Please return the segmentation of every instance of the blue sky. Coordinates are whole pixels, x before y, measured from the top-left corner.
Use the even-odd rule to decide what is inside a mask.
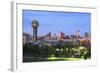
[[[91,30],[91,15],[90,13],[86,13],[72,12],[58,12],[54,11],[56,12],[52,11],[43,11],[27,10],[23,10],[23,32],[26,32],[32,35],[32,26],[31,24],[32,20],[37,20],[39,23],[38,31],[38,35],[44,35],[48,33],[49,32],[51,32],[53,34],[63,32],[67,35],[76,34],[76,32],[79,28],[80,32],[81,33],[79,34],[84,35],[84,32],[89,32],[90,34]]]

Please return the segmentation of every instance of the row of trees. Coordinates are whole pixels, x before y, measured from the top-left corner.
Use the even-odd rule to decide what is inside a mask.
[[[54,56],[52,57],[76,57],[81,58],[79,57],[84,57],[84,59],[90,58],[91,56],[91,51],[90,47],[91,49],[90,44],[86,44],[85,46],[85,44],[75,43],[62,43],[64,42],[58,43],[51,43],[53,44],[49,43],[45,42],[46,43],[41,43],[37,44],[27,43],[23,45],[23,55],[27,54],[28,53],[32,53],[31,57],[32,56],[37,58],[40,57],[45,58]]]

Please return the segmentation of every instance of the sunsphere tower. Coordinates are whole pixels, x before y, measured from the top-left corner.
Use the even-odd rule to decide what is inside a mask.
[[[33,42],[36,42],[37,40],[37,29],[39,25],[39,22],[35,20],[32,21],[33,33]]]

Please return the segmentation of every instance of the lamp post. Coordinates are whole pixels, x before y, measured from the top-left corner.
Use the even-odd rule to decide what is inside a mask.
[[[33,42],[36,42],[37,40],[37,29],[39,25],[39,22],[35,20],[32,21],[33,33]]]

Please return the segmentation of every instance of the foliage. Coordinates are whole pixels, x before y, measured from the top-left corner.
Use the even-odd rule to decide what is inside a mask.
[[[91,56],[91,50],[90,45],[88,45],[86,46],[75,43],[59,43],[55,45],[53,45],[49,43],[40,43],[36,45],[37,44],[27,43],[28,44],[24,44],[23,47],[23,54],[30,53],[34,54],[32,56],[36,57],[40,57],[45,58],[54,56],[52,57],[63,57],[72,58],[70,57],[74,58],[72,57],[77,58],[81,58],[81,57],[85,59],[92,57]]]

